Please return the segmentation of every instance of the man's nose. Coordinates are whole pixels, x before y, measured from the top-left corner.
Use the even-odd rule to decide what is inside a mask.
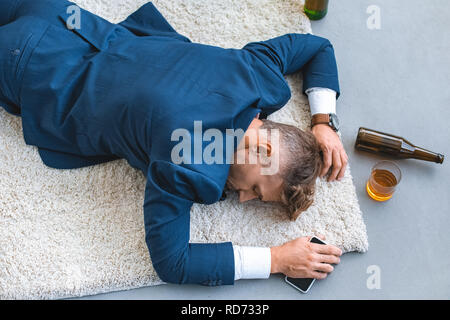
[[[254,192],[250,191],[241,191],[243,190],[239,191],[239,201],[242,202],[248,201],[253,199],[257,198],[257,196]]]

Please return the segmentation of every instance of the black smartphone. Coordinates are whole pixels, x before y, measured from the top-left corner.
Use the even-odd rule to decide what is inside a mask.
[[[315,280],[314,278],[292,278],[285,276],[285,281],[303,293],[307,293],[312,286]],[[319,244],[323,244],[325,245],[326,243],[314,236],[310,238],[310,242],[316,243]]]

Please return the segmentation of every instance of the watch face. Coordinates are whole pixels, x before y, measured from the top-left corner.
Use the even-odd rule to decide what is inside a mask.
[[[339,120],[336,114],[331,113],[330,116],[330,121],[332,125],[335,129],[337,132],[339,129]]]

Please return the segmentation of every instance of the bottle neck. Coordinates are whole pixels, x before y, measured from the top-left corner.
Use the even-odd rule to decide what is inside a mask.
[[[443,163],[444,157],[444,155],[436,153],[433,152],[419,147],[415,147],[415,149],[412,155],[414,158],[422,160],[430,161],[438,163]]]

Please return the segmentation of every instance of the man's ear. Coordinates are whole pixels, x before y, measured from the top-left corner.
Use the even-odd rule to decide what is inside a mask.
[[[265,156],[270,157],[272,153],[272,146],[270,142],[266,141],[265,141],[258,142],[256,152]]]
[[[257,144],[255,149],[254,150],[256,153],[256,155],[259,160],[260,164],[264,167],[270,167],[272,163],[272,156],[271,158],[272,152],[272,146],[270,142],[262,141]]]

